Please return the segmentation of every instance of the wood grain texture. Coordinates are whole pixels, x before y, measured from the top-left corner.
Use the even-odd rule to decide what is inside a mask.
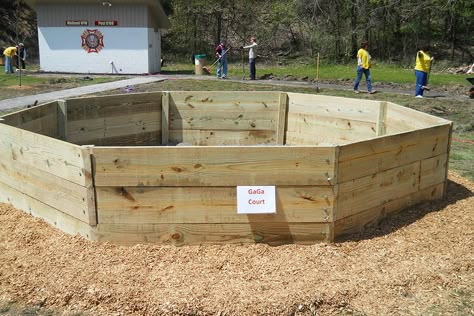
[[[247,215],[237,214],[237,204],[236,187],[185,187],[181,188],[169,187],[97,187],[98,222],[103,223],[133,223],[137,224],[156,223],[236,223],[259,222],[327,222],[332,221],[332,207],[334,198],[332,188],[328,186],[305,186],[301,187],[276,187],[276,198],[277,214]]]
[[[245,224],[99,224],[96,229],[94,239],[101,241],[107,241],[122,244],[151,243],[159,243],[170,244],[178,246],[184,245],[236,243],[266,243],[272,245],[279,245],[291,243],[302,244],[314,244],[318,242],[327,241],[331,233],[332,227],[332,223],[249,223]]]
[[[449,140],[449,124],[393,135],[341,146],[338,168],[338,179],[340,183],[355,179],[393,168],[439,155],[447,152]]]
[[[318,147],[320,148],[304,147],[266,146],[246,146],[196,147],[184,146],[180,147],[134,147],[111,148],[95,147],[94,154],[95,186],[225,186],[248,185],[330,185],[328,178],[335,182],[334,171],[334,148]]]

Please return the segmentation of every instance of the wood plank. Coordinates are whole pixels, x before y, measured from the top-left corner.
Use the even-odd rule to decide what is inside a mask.
[[[277,142],[275,142],[279,145],[283,145],[287,142],[285,141],[287,128],[288,106],[288,97],[286,93],[281,93],[280,96],[280,106],[278,112],[278,116],[276,130],[276,136]]]
[[[413,109],[389,102],[387,104],[387,117],[386,122],[389,127],[393,129],[400,129],[405,131],[409,130],[420,129],[440,125],[447,125],[450,121],[415,110]]]
[[[198,110],[219,110],[223,111],[228,110],[253,111],[257,110],[270,111],[278,111],[279,107],[279,98],[280,92],[268,91],[194,91],[174,91],[170,93],[170,113],[193,109]]]
[[[445,182],[446,181],[448,158],[448,153],[427,159],[421,161],[420,180],[420,190],[430,186]]]
[[[240,145],[275,144],[276,140],[274,131],[266,130],[268,131],[236,131],[214,130],[203,130],[201,131],[197,130],[172,130],[169,134],[169,144],[188,143],[197,146],[217,146]]]
[[[45,103],[32,108],[28,108],[3,116],[4,121],[1,123],[43,135],[55,138],[59,136],[57,124],[58,118],[57,108],[58,104],[55,100],[54,102]]]
[[[348,144],[353,143],[353,140],[348,140],[335,137],[331,137],[323,135],[316,134],[299,133],[287,131],[286,141],[287,145],[292,146],[298,146],[302,145],[313,146],[335,146]]]
[[[288,118],[288,133],[299,134],[297,133],[319,136],[320,138],[337,139],[353,141],[365,140],[376,136],[376,123],[356,121],[331,117],[321,116],[309,114],[301,114],[289,113]]]
[[[386,203],[390,201],[410,194],[417,191],[419,187],[420,162],[416,162],[410,164],[346,182],[338,185],[337,208],[335,211],[335,221],[361,212],[366,210]]]
[[[378,116],[376,130],[376,136],[381,136],[386,134],[386,130],[387,130],[386,126],[387,108],[387,102],[383,101],[381,103],[380,101]]]
[[[62,140],[67,141],[68,140],[67,135],[68,130],[67,126],[68,121],[67,116],[67,102],[64,100],[59,100],[57,101],[58,105],[58,138]]]
[[[98,241],[107,241],[122,244],[155,243],[172,244],[178,246],[185,245],[235,243],[266,243],[272,245],[278,245],[291,243],[300,244],[313,244],[324,241],[328,241],[332,227],[332,223],[251,223],[247,224],[98,224],[95,237]]]
[[[10,158],[6,157],[0,163],[0,181],[16,190],[25,194],[37,200],[74,217],[89,224],[96,224],[95,213],[90,217],[89,210],[89,206],[94,199],[93,195],[91,196],[91,191],[85,187],[56,176],[47,172],[37,169],[33,166],[21,163]]]
[[[332,185],[326,181],[328,177],[334,180],[334,148],[317,147],[251,146],[199,147],[182,146],[178,147],[138,147],[106,148],[98,147],[94,149],[95,186],[225,186],[248,185]]]
[[[338,178],[340,182],[344,182],[392,168],[439,155],[447,152],[447,148],[449,135],[449,125],[443,125],[420,130],[393,135],[341,146],[338,171]]]
[[[78,234],[90,240],[94,236],[92,227],[84,222],[39,201],[0,182],[0,202],[10,204],[17,209],[36,217],[41,218],[54,227],[59,229],[67,234],[74,235]]]
[[[347,119],[353,121],[359,121],[377,123],[378,113],[379,101],[364,100],[338,97],[329,96],[294,93],[288,93],[289,101],[289,113],[310,114],[321,116],[332,117],[342,119]]]
[[[345,238],[352,234],[360,233],[370,227],[377,225],[378,223],[389,215],[392,215],[402,211],[407,208],[412,207],[420,203],[434,200],[441,199],[443,194],[443,184],[437,184],[412,193],[408,195],[400,197],[396,199],[369,209],[365,211],[356,214],[336,221],[334,229],[335,233],[335,239],[338,240]]]
[[[68,124],[68,141],[77,144],[91,144],[91,140],[110,139],[122,137],[132,139],[146,139],[150,137],[145,135],[155,134],[154,138],[161,134],[161,113],[155,112],[153,113],[146,113],[126,114],[122,116],[116,116],[92,119],[76,121],[70,121]],[[105,145],[114,145],[103,141],[101,143]],[[155,143],[149,145],[157,144]]]
[[[168,144],[169,140],[170,120],[169,106],[170,98],[169,92],[163,92],[162,97],[161,118],[161,144]]]
[[[237,118],[233,118],[231,113],[225,113],[224,111],[220,111],[227,117],[221,118],[217,117],[216,112],[206,112],[206,116],[202,117],[198,117],[198,116],[185,119],[170,117],[170,130],[230,130],[228,131],[237,130],[257,130],[261,131],[268,130],[276,131],[277,118],[275,117],[258,118],[254,117],[247,119],[241,117]]]
[[[301,187],[276,187],[277,214],[245,215],[237,214],[237,204],[236,187],[106,187],[97,187],[98,222],[102,224],[109,223],[115,224],[124,223],[146,224],[173,223],[237,223],[260,222],[327,222],[332,221],[332,206],[334,197],[330,186],[305,186]]]
[[[8,159],[12,159],[29,166],[34,166],[38,169],[80,185],[85,186],[87,182],[87,178],[92,176],[84,171],[84,160],[81,147],[58,140],[9,126],[0,124],[0,161]]]
[[[117,116],[123,116],[127,114],[148,113],[161,112],[162,92],[151,92],[147,93],[134,93],[92,97],[72,98],[67,100],[68,104],[68,119],[70,122],[80,120],[85,120]]]

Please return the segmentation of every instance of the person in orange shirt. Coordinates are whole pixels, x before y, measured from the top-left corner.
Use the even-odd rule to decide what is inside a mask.
[[[5,74],[14,73],[12,63],[12,58],[16,55],[18,50],[18,46],[14,47],[9,47],[5,49],[3,53],[5,57]]]

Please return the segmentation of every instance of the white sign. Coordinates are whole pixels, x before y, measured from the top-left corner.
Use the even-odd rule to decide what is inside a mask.
[[[269,214],[276,213],[276,205],[275,190],[275,186],[237,186],[237,214]]]

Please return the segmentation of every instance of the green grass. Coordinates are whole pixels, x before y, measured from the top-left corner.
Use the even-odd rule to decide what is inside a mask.
[[[257,75],[271,74],[276,77],[281,78],[288,76],[292,76],[298,79],[307,77],[309,81],[316,78],[316,63],[295,63],[281,66],[275,65],[257,64]],[[414,84],[415,79],[414,70],[401,67],[393,64],[380,63],[373,65],[371,71],[373,82],[405,84]],[[319,80],[355,80],[356,70],[355,65],[338,65],[321,63],[319,71]],[[458,85],[467,87],[471,84],[465,79],[469,77],[474,77],[474,75],[445,73],[435,67],[433,71],[430,75],[430,85],[440,86],[447,85]],[[190,63],[172,63],[166,65],[163,69],[163,74],[178,73],[194,74],[194,66]],[[239,76],[243,76],[242,63],[229,63],[229,74]],[[214,73],[217,67],[213,66],[210,71]],[[243,67],[248,75],[247,63]]]
[[[0,88],[4,88],[12,86],[17,86],[21,85],[28,86],[49,85],[53,83],[54,85],[54,80],[58,81],[58,78],[62,78],[65,76],[58,74],[53,77],[49,77],[37,76],[38,67],[36,66],[28,67],[26,72],[22,73],[21,78],[18,73],[12,74],[5,74],[5,67],[0,65]],[[114,76],[104,76],[102,77],[98,76],[94,76],[94,80],[84,80],[80,79],[87,75],[83,75],[76,78],[68,79],[70,83],[71,82],[77,82],[79,86],[85,85],[96,84],[105,82],[114,81],[122,78]]]

